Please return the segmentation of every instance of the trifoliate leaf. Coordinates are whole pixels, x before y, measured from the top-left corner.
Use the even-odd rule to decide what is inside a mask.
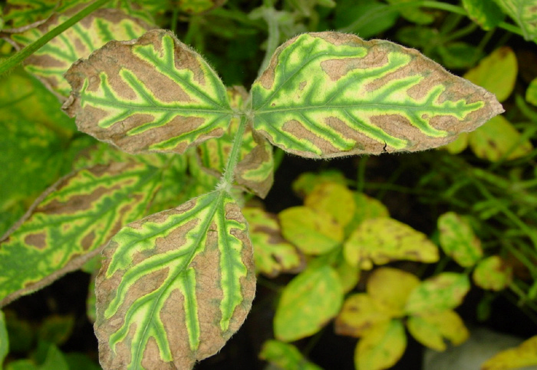
[[[331,215],[335,219],[338,224],[344,227],[350,222],[353,217],[356,208],[354,200],[353,194],[346,186],[335,183],[323,183],[315,187],[306,197],[304,201],[305,206],[317,211]]]
[[[409,331],[416,340],[428,347],[437,351],[445,351],[446,345],[444,338],[450,341],[453,345],[457,345],[461,344],[468,339],[469,333],[462,320],[458,314],[451,310],[446,310],[438,313],[416,316],[412,316],[408,319],[407,324]]]
[[[355,352],[354,360],[356,368],[362,370],[378,370],[387,369],[393,366],[402,356],[406,348],[407,340],[403,323],[399,320],[390,320],[392,321],[377,324],[370,329],[359,341]]]
[[[64,274],[78,268],[102,246],[124,225],[144,215],[146,208],[159,188],[162,169],[135,161],[105,165],[98,165],[78,171],[65,177],[54,185],[34,204],[21,225],[10,234],[6,235],[0,245],[0,269],[2,273],[0,280],[0,305],[4,305],[17,298],[49,284]]]
[[[283,236],[305,254],[316,255],[326,253],[335,248],[343,242],[344,235],[342,226],[329,214],[314,210],[308,207],[300,206],[289,208],[279,213],[278,217],[280,221]]]
[[[474,269],[472,277],[475,284],[484,289],[496,291],[499,291],[509,286],[513,278],[513,267],[507,264],[501,257],[495,255],[487,258],[479,262],[475,269]]]
[[[439,238],[441,247],[446,254],[451,257],[460,265],[464,267],[471,267],[481,259],[483,255],[481,246],[481,242],[475,235],[469,222],[464,218],[453,212],[449,212],[440,216],[438,220],[438,226],[440,233]]]
[[[368,330],[380,323],[388,322],[391,318],[388,312],[384,311],[378,302],[373,299],[368,294],[358,293],[350,296],[346,299],[340,312],[335,321],[335,332],[340,335],[346,335],[356,337],[360,337],[366,334]]]
[[[303,259],[295,247],[283,239],[276,216],[258,208],[247,207],[242,210],[244,216],[248,222],[250,238],[254,247],[254,257],[256,270],[270,277],[274,277],[283,272],[293,272],[297,273],[303,267],[304,263]]]
[[[67,71],[66,78],[73,88],[70,99],[64,106],[69,114],[76,117],[78,128],[102,141],[109,142],[130,153],[153,151],[183,153],[189,148],[211,138],[223,136],[233,114],[225,87],[216,74],[202,57],[182,43],[169,31],[153,30],[133,42],[111,42],[92,54],[87,60],[78,61]]]
[[[277,49],[268,67],[252,86],[252,106],[254,113],[254,128],[283,150],[305,157],[326,158],[357,154],[377,154],[385,152],[418,151],[446,144],[455,139],[460,132],[473,130],[503,110],[493,95],[461,78],[451,75],[440,66],[414,50],[386,41],[377,40],[365,41],[353,35],[331,32],[300,34]]]
[[[247,233],[247,225],[239,207],[227,193],[212,192],[193,199],[174,209],[155,214],[127,225],[115,236],[104,250],[104,261],[96,282],[97,308],[96,334],[99,340],[100,363],[106,369],[131,368],[160,369],[167,368],[190,369],[197,361],[215,354],[242,324],[251,306],[255,291],[255,279],[252,249]]]
[[[439,312],[454,308],[461,304],[464,297],[470,288],[470,283],[468,277],[463,274],[448,272],[444,272],[424,281],[419,286],[415,287],[408,297],[405,309],[406,313],[415,315],[424,314],[430,314]]]
[[[403,316],[406,302],[410,293],[420,284],[420,280],[414,275],[398,269],[390,268],[377,268],[369,277],[366,287],[368,295],[385,311],[389,313],[391,317],[399,317]]]
[[[72,64],[80,58],[86,58],[94,51],[101,47],[106,43],[113,40],[129,40],[140,36],[151,27],[136,18],[131,17],[119,10],[113,9],[99,9],[50,41],[25,60],[24,64],[26,70],[37,77],[42,81],[63,100],[68,97],[71,89],[64,75]],[[22,33],[12,34],[11,38],[19,48],[25,47],[38,39],[48,32],[67,20],[80,9],[76,8],[63,14],[55,14],[39,27],[30,29]]]
[[[537,366],[537,335],[527,340],[517,347],[502,351],[491,358],[481,365],[481,370],[500,370],[515,369],[525,367],[533,367]]]
[[[274,340],[269,340],[264,343],[259,356],[262,359],[274,365],[278,368],[288,370],[321,370],[321,368],[307,360],[301,352],[293,345]]]
[[[462,3],[467,13],[469,18],[479,25],[485,30],[490,30],[497,26],[503,19],[504,15],[502,11],[494,1],[472,0],[463,0]]]
[[[521,134],[515,129],[509,121],[502,116],[496,116],[475,131],[469,134],[469,144],[471,149],[478,158],[486,159],[492,162],[496,162],[503,158],[507,160],[511,160],[523,157],[532,152],[533,146],[529,140],[521,138]]]
[[[274,321],[274,332],[276,339],[287,342],[294,341],[315,334],[333,318],[337,315],[343,302],[343,292],[339,278],[333,268],[327,265],[323,265],[320,267],[307,269],[292,280],[284,289],[276,310]]]
[[[481,61],[478,65],[467,72],[463,77],[470,81],[486,89],[496,95],[497,100],[501,102],[507,99],[512,92],[515,84],[518,71],[518,64],[515,54],[511,48],[506,46],[497,49],[492,53]]]
[[[537,106],[537,78],[534,78],[536,79],[532,80],[526,91],[526,96],[525,94],[526,101],[533,105]]]
[[[519,26],[522,30],[524,37],[527,41],[533,40],[537,38],[537,11],[534,0],[494,0],[506,14],[508,14]]]
[[[418,261],[428,263],[436,262],[438,259],[438,248],[422,233],[415,230],[409,226],[393,219],[389,218],[377,218],[373,219],[366,219],[357,227],[344,244],[344,255],[349,264],[368,270],[372,268],[373,264],[382,265],[394,260],[405,260]]]

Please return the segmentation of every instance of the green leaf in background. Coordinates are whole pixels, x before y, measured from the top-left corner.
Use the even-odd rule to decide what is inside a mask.
[[[24,61],[26,70],[42,80],[48,86],[60,96],[63,101],[68,96],[71,89],[64,75],[72,64],[79,59],[88,57],[91,53],[110,41],[115,40],[129,40],[140,36],[151,27],[136,18],[130,17],[117,9],[99,9],[58,36],[53,39]],[[30,44],[72,16],[73,11],[69,11],[64,14],[55,14],[43,24],[19,34],[12,34],[11,38],[20,49]]]
[[[484,289],[498,291],[505,289],[510,285],[513,279],[513,267],[505,262],[500,256],[495,255],[487,258],[479,262],[475,269],[474,269],[472,277],[475,284]]]
[[[336,170],[327,170],[317,173],[309,172],[305,172],[301,174],[298,178],[294,180],[292,184],[292,188],[295,194],[302,198],[303,198],[313,191],[314,188],[322,183],[328,182],[331,183],[335,183],[343,185],[347,185],[347,181],[345,177],[340,171]]]
[[[481,365],[481,370],[501,370],[533,367],[537,366],[537,336],[533,336],[521,344],[517,347],[501,351]]]
[[[342,226],[329,214],[314,210],[308,207],[300,206],[288,208],[279,213],[278,217],[280,221],[283,237],[293,244],[301,251],[306,254],[315,255],[327,253],[337,247],[343,242],[344,234]]]
[[[365,39],[375,36],[391,28],[396,22],[399,16],[398,12],[391,9],[389,5],[377,1],[361,0],[346,0],[342,1],[338,1],[335,11],[335,26],[338,30],[344,28],[347,32],[351,32]]]
[[[503,110],[491,94],[461,78],[451,75],[440,66],[417,52],[387,41],[376,40],[367,42],[353,35],[331,32],[320,32],[300,35],[286,42],[276,50],[268,67],[252,86],[252,108],[254,112],[254,128],[283,150],[305,157],[324,158],[359,154],[422,150],[446,144],[454,139],[461,132],[473,130]]]
[[[467,275],[450,272],[443,272],[424,281],[411,292],[408,298],[405,309],[406,313],[414,315],[426,314],[430,314],[439,312],[454,308],[461,304],[464,297],[470,288],[470,283]]]
[[[463,217],[453,212],[446,212],[438,218],[438,224],[440,245],[445,253],[456,261],[460,265],[464,267],[471,267],[481,259],[483,255],[481,246],[481,242],[475,235],[469,222]]]
[[[418,261],[428,263],[436,262],[438,259],[438,248],[422,233],[415,230],[409,226],[393,219],[383,218],[367,219],[361,223],[344,243],[344,254],[348,263],[354,266],[358,265],[361,269],[370,270],[374,264],[380,265],[388,263],[394,260],[405,260]]]
[[[6,325],[4,313],[0,310],[0,368],[3,368],[3,363],[5,358],[9,352],[9,340]]]
[[[155,214],[130,224],[117,233],[105,249],[103,264],[96,281],[97,309],[96,334],[99,340],[100,362],[105,369],[115,369],[123,367],[153,369],[173,368],[190,369],[195,362],[216,353],[242,324],[251,306],[255,291],[255,279],[252,247],[247,234],[247,225],[239,207],[227,193],[212,192],[186,202],[174,209]]]
[[[412,6],[400,9],[401,15],[407,20],[414,23],[422,25],[433,23],[435,18],[434,15],[428,12],[423,10],[416,6]],[[387,0],[389,4],[393,5],[397,5],[412,2],[412,0]]]
[[[342,308],[335,321],[335,330],[336,334],[357,337],[361,337],[366,334],[368,330],[377,325],[387,322],[391,320],[390,314],[382,309],[381,305],[366,293],[351,294],[345,301]]]
[[[59,3],[57,0],[8,0],[3,10],[6,28],[18,28],[30,25],[35,23],[44,21],[53,14],[54,10],[58,7]]]
[[[537,106],[537,78],[535,78],[535,79],[531,81],[526,91],[526,96],[525,94],[526,101],[533,105]]]
[[[5,370],[70,370],[67,362],[61,351],[53,344],[43,341],[39,341],[37,349],[32,353],[30,359],[17,360],[9,363]]]
[[[445,146],[441,147],[441,149],[445,149],[451,154],[458,154],[464,151],[468,146],[469,136],[472,133],[462,133],[456,140],[452,142]]]
[[[68,316],[52,315],[45,318],[38,331],[38,338],[42,340],[59,346],[65,343],[66,341],[72,333],[74,328],[75,320],[74,316]]]
[[[513,126],[509,121],[502,116],[496,116],[484,125],[480,127],[475,131],[469,134],[469,145],[475,155],[479,158],[488,160],[492,162],[496,162],[502,159],[511,160],[523,157],[532,152],[533,146],[530,140],[523,137]]]
[[[242,209],[243,214],[249,225],[249,232],[250,238],[254,247],[254,256],[256,271],[260,272],[269,277],[275,277],[282,273],[298,273],[304,266],[303,258],[295,247],[287,242],[282,236],[279,224],[276,216],[259,208],[247,207]]]
[[[386,217],[390,217],[389,212],[385,205],[378,200],[374,198],[370,197],[363,193],[358,192],[354,192],[353,194],[355,206],[355,211],[351,221],[346,225],[345,230],[345,235],[349,235],[365,220]]]
[[[390,317],[403,317],[405,312],[405,307],[409,294],[420,284],[420,280],[414,275],[399,269],[383,267],[375,270],[368,279],[366,287],[367,293],[374,301],[378,303],[382,310],[389,313]]]
[[[484,88],[488,91],[496,95],[497,100],[502,102],[508,98],[512,92],[514,88],[518,71],[518,65],[515,53],[510,47],[505,46],[497,49],[488,56],[483,59],[478,65],[467,72],[464,77],[475,84]]]
[[[407,324],[409,331],[414,338],[422,344],[436,351],[444,351],[447,347],[444,338],[456,346],[461,344],[467,340],[469,336],[469,332],[464,323],[458,314],[451,310],[446,310],[438,313],[416,316],[412,316],[408,319]]]
[[[269,340],[264,343],[260,353],[258,357],[274,365],[279,369],[292,370],[321,370],[320,367],[308,361],[297,348],[293,345],[275,340]]]
[[[440,46],[436,49],[441,59],[442,65],[449,69],[465,69],[473,66],[482,56],[482,54],[476,46],[463,42],[451,42]]]
[[[73,88],[71,99],[64,107],[70,115],[76,116],[78,128],[102,141],[109,142],[130,153],[154,151],[183,153],[189,148],[211,138],[223,136],[233,114],[225,87],[217,75],[199,55],[178,40],[170,31],[155,30],[148,32],[135,42],[111,42],[91,55],[89,59],[77,63],[70,68],[66,76]]]
[[[354,360],[356,368],[362,370],[380,370],[392,367],[402,356],[406,348],[407,340],[403,323],[399,320],[392,320],[390,321],[376,325],[369,330],[359,341],[355,352]]]
[[[534,0],[494,0],[506,14],[510,16],[521,28],[525,39],[529,41],[537,39],[537,10]]]
[[[355,205],[353,194],[345,185],[334,183],[323,183],[315,187],[306,197],[304,201],[304,205],[318,212],[331,215],[338,224],[344,227],[350,222],[354,215],[356,206]]]
[[[62,275],[79,267],[114,235],[123,225],[142,216],[158,188],[163,169],[151,166],[141,162],[132,161],[123,163],[112,163],[108,165],[98,165],[78,171],[62,179],[50,188],[34,205],[22,224],[11,234],[5,236],[0,245],[0,269],[2,273],[0,280],[0,306],[20,296],[47,285]]]
[[[227,0],[179,0],[177,6],[180,11],[191,14],[199,14],[213,9],[221,6],[225,4]]]
[[[88,293],[86,301],[86,314],[88,318],[91,323],[95,323],[96,319],[96,298],[95,285],[96,273],[92,274],[88,289]]]
[[[5,324],[7,329],[9,340],[10,353],[17,354],[18,355],[29,352],[33,348],[36,334],[34,329],[29,322],[18,318],[16,312],[9,310],[5,310],[4,314],[5,316]]]
[[[337,273],[327,264],[320,267],[312,267],[297,275],[284,289],[276,310],[274,321],[274,334],[276,339],[286,342],[294,341],[315,334],[333,318],[337,315],[343,302],[343,291]]]
[[[343,291],[345,294],[351,291],[356,286],[360,279],[360,270],[357,266],[353,266],[348,263],[345,259],[342,252],[341,250],[333,266],[340,279],[341,284]]]
[[[462,0],[462,4],[467,13],[469,18],[476,23],[483,29],[488,31],[494,28],[504,19],[504,15],[502,11],[496,3],[492,0],[488,1],[478,0]]]
[[[82,353],[72,352],[64,354],[64,357],[67,363],[70,370],[102,370],[102,368],[91,360],[88,356]]]

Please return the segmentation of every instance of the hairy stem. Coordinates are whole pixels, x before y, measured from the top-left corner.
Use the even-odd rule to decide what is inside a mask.
[[[99,8],[110,0],[97,0],[77,13],[72,17],[53,29],[31,44],[27,46],[1,63],[0,66],[0,75],[2,75],[16,66],[51,40],[90,14]]]
[[[268,38],[266,52],[258,73],[258,77],[266,69],[274,52],[278,46],[280,37],[279,24],[277,12],[273,7],[264,9],[263,16],[268,25]]]
[[[245,130],[248,118],[243,114],[240,118],[240,122],[233,143],[228,159],[224,174],[220,181],[219,188],[228,192],[229,191],[234,180],[234,171],[239,159],[240,151]]]

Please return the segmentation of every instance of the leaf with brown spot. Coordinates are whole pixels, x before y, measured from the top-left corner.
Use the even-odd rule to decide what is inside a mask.
[[[500,256],[494,255],[479,262],[473,272],[473,280],[475,284],[484,289],[496,291],[499,291],[508,287],[511,283],[513,279],[513,267],[507,263]]]
[[[439,65],[418,52],[387,41],[377,40],[365,41],[356,36],[334,32],[305,33],[288,41],[277,49],[267,68],[252,86],[252,108],[254,115],[253,127],[277,146],[286,151],[305,157],[326,158],[357,154],[377,154],[385,152],[418,151],[444,145],[454,140],[459,133],[473,130],[504,110],[492,94],[466,80],[450,74]]]
[[[367,331],[377,324],[387,322],[391,320],[390,314],[383,309],[377,301],[373,299],[369,294],[359,293],[350,296],[346,299],[340,312],[335,321],[335,330],[336,334],[357,337],[363,336]]]
[[[443,351],[447,348],[443,338],[448,340],[454,345],[460,345],[469,338],[469,331],[465,326],[463,321],[457,313],[451,310],[446,310],[436,313],[409,317],[407,324],[409,331],[415,339],[424,345],[437,351]]]
[[[179,41],[171,32],[163,30],[152,30],[136,40],[123,42],[115,41],[110,42],[84,60],[80,60],[71,67],[65,76],[73,88],[71,95],[64,108],[70,115],[75,116],[78,128],[100,140],[111,143],[129,153],[149,151],[184,153],[188,148],[224,134],[234,113],[225,88],[218,76],[201,56]]]
[[[79,170],[61,179],[39,198],[19,224],[11,233],[4,236],[0,245],[0,305],[4,305],[17,298],[49,284],[67,272],[77,269],[114,235],[122,226],[144,215],[147,207],[158,189],[163,169],[132,160],[127,162],[96,166]]]
[[[226,192],[211,192],[172,209],[155,214],[125,226],[110,242],[104,250],[103,264],[96,281],[97,303],[97,319],[94,327],[99,341],[100,363],[106,369],[132,368],[157,369],[190,369],[197,361],[215,354],[242,324],[250,308],[255,292],[255,279],[252,248],[247,231],[248,227],[239,207]]]
[[[441,215],[438,219],[438,228],[440,232],[439,238],[440,244],[444,252],[455,260],[460,265],[464,267],[471,267],[481,259],[483,255],[483,251],[481,247],[481,241],[476,237],[468,220],[453,212],[448,212]]]

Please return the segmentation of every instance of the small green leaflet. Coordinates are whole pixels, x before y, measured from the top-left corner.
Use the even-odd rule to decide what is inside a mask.
[[[133,42],[111,41],[86,59],[75,63],[66,74],[66,78],[73,88],[70,98],[63,108],[72,116],[76,115],[78,128],[100,140],[111,143],[130,153],[153,151],[183,153],[189,148],[211,138],[223,136],[233,114],[225,87],[217,75],[199,55],[175,38],[172,32],[161,30],[152,30]]]
[[[497,26],[503,19],[505,17],[502,11],[494,1],[486,0],[488,1],[478,0],[462,0],[462,4],[468,14],[469,18],[479,25],[485,30],[490,30]]]
[[[534,0],[494,0],[500,7],[507,14],[519,25],[522,30],[525,39],[528,41],[532,40],[537,41],[537,7]]]
[[[24,222],[11,234],[5,236],[0,247],[0,269],[2,273],[0,280],[0,306],[7,304],[12,300],[49,284],[60,276],[79,267],[89,256],[94,255],[97,248],[103,245],[124,225],[142,216],[154,195],[158,191],[161,174],[161,169],[139,162],[131,161],[123,163],[114,163],[107,165],[97,165],[74,173],[65,177],[54,185],[37,201],[23,220]]]
[[[294,370],[322,370],[320,367],[308,361],[300,351],[293,345],[275,340],[269,340],[264,343],[259,356],[260,358],[269,362],[274,365],[279,369]]]
[[[96,333],[99,340],[101,365],[107,369],[161,369],[166,368],[189,369],[196,361],[215,354],[241,325],[250,309],[255,291],[255,279],[252,247],[247,234],[247,225],[239,207],[227,193],[215,191],[191,200],[174,209],[158,213],[127,225],[115,236],[104,250],[104,262],[96,281],[97,301]]]
[[[9,352],[9,341],[4,314],[0,309],[0,368],[2,368],[2,365],[5,358]]]
[[[27,71],[33,74],[41,80],[64,100],[69,96],[70,86],[63,76],[72,64],[79,59],[88,57],[92,52],[101,47],[106,43],[113,40],[129,40],[141,36],[150,26],[136,18],[128,16],[118,9],[99,9],[58,36],[53,39],[25,60],[24,64]],[[79,9],[77,8],[62,14],[55,14],[43,24],[19,34],[13,34],[11,38],[19,48],[25,47],[68,19]]]
[[[252,108],[254,112],[254,127],[273,143],[286,151],[305,157],[326,158],[346,155],[403,151],[418,151],[445,144],[453,140],[460,132],[473,130],[504,110],[493,95],[463,79],[449,74],[439,65],[413,50],[382,40],[364,41],[356,36],[332,32],[303,34],[288,41],[277,49],[268,67],[252,87]]]

